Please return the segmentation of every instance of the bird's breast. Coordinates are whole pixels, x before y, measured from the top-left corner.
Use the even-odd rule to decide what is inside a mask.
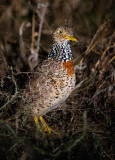
[[[74,67],[73,60],[69,60],[71,61],[63,62],[63,68],[67,69],[67,73],[69,76],[73,76],[71,75],[75,74]]]

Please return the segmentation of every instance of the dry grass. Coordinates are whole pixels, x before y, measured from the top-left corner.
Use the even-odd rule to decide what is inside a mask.
[[[113,16],[115,13],[113,5],[114,1],[106,1],[98,0],[94,2],[90,0],[88,2],[72,0],[72,1],[67,0],[43,1],[38,0],[32,1],[23,1],[25,0],[15,1],[12,0],[8,1],[1,1],[0,4],[0,156],[2,160],[6,159],[11,160],[15,159],[22,160],[50,159],[51,160],[57,159],[102,160],[113,160],[115,155],[114,150],[114,106],[115,70],[114,72],[115,49],[114,38],[115,40],[114,23],[114,18]],[[36,64],[43,60],[47,55],[51,47],[51,32],[58,26],[63,24],[73,28],[75,37],[77,36],[79,40],[78,44],[73,46],[73,51],[75,63],[77,82],[76,88],[67,100],[63,103],[61,107],[56,109],[44,116],[49,126],[59,133],[59,135],[42,133],[37,130],[30,114],[29,108],[30,104],[22,97],[21,93],[28,78],[28,75]]]

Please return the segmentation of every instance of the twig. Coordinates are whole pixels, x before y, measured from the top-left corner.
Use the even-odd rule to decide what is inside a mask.
[[[89,55],[87,54],[90,53],[93,48],[100,42],[105,35],[106,31],[103,31],[103,32],[99,38],[97,40],[85,53],[85,55]]]
[[[47,7],[49,3],[47,2],[46,4],[42,4],[40,3],[38,7],[39,10],[40,7],[44,7],[43,8],[42,14],[40,18],[41,18],[39,28],[38,34],[37,45],[37,49],[34,49],[34,40],[35,32],[34,34],[35,22],[35,13],[33,13],[32,29],[32,37],[31,50],[31,54],[28,59],[28,62],[31,69],[32,71],[35,67],[36,65],[37,67],[38,61],[39,51],[40,47],[40,43],[42,28],[44,20],[44,18],[46,11]],[[38,9],[36,12],[38,13]]]
[[[93,38],[86,51],[85,52],[86,54],[90,52],[92,47],[91,47],[95,40],[100,31],[102,31],[107,23],[106,24],[106,20],[99,28],[95,34]],[[93,46],[93,48],[94,48],[94,47]],[[89,50],[90,50],[90,51],[89,52]]]
[[[21,25],[19,30],[20,40],[19,42],[20,46],[21,55],[25,63],[26,61],[27,63],[27,60],[25,52],[24,42],[22,37],[23,33],[23,28],[26,23],[24,21]]]
[[[34,48],[34,40],[35,28],[35,10],[33,8],[33,12],[32,25],[32,37],[31,50],[35,49]]]
[[[112,74],[108,76],[99,87],[94,94],[92,98],[92,99],[96,97],[100,92],[99,92],[102,87],[106,82],[112,75]],[[108,88],[109,88],[109,87],[108,86]],[[106,87],[106,89],[107,89],[107,88]]]
[[[39,53],[40,45],[41,33],[44,20],[44,18],[46,11],[47,8],[49,3],[47,2],[48,3],[44,4],[43,12],[42,12],[40,24],[38,34],[37,48],[37,53]]]
[[[110,38],[110,40],[107,45],[107,46],[102,54],[100,58],[95,65],[95,68],[97,68],[100,62],[104,57],[104,56],[108,50],[110,46],[112,38],[111,40]]]
[[[10,100],[7,101],[0,109],[1,111],[3,109],[16,98],[17,94],[19,93],[18,90],[17,84],[13,76],[13,70],[11,66],[12,76],[11,78],[15,86],[15,93]]]
[[[115,56],[113,56],[108,62],[109,65],[115,58]]]
[[[80,90],[76,90],[81,87],[84,82],[86,86],[87,85],[97,76],[95,75],[94,75],[92,76],[88,79],[89,78],[86,78],[83,80],[78,84],[77,84],[70,95],[71,96],[73,95],[78,91]],[[83,89],[82,88],[82,90],[83,90]]]
[[[81,85],[89,78],[85,78],[85,79],[81,81],[81,82],[77,84],[70,95],[70,96],[74,95],[74,91],[80,87],[81,87]]]
[[[102,39],[104,37],[105,33],[108,31],[104,30],[105,25],[106,26],[107,23],[105,22],[99,28],[97,31],[94,36],[86,51],[85,51],[84,56],[80,60],[77,65],[79,64],[82,63],[85,57],[91,52],[91,50],[93,50],[94,48]],[[100,32],[103,31],[100,37],[96,40],[98,34],[99,35]],[[104,30],[104,31],[103,30]],[[95,40],[96,40],[96,41]],[[76,67],[76,66],[75,67]]]
[[[47,26],[49,30],[49,32],[47,31],[45,32],[44,30],[44,33],[51,34],[52,32],[52,30],[45,19],[44,17],[44,21]],[[38,11],[37,14],[41,20],[41,15]]]

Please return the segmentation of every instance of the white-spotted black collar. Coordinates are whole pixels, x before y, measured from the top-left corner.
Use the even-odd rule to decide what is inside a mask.
[[[64,42],[66,43],[56,43],[58,44],[54,43],[50,52],[48,56],[48,58],[53,58],[57,61],[62,61],[66,62],[72,60],[70,59],[74,59],[73,58],[71,51],[70,44],[69,46],[68,42]]]

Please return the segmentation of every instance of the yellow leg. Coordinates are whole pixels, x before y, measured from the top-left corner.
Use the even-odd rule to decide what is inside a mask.
[[[34,120],[38,130],[40,130],[41,127],[40,126],[38,119],[38,117],[34,117]]]
[[[53,130],[49,127],[41,115],[39,118],[43,126],[43,130],[46,132],[48,132],[50,134]]]
[[[35,117],[34,120],[37,127],[41,132],[42,130],[49,133],[50,135],[52,133],[59,134],[53,130],[49,127],[41,115],[39,118],[43,126],[42,128],[40,125],[38,119],[38,117]]]

